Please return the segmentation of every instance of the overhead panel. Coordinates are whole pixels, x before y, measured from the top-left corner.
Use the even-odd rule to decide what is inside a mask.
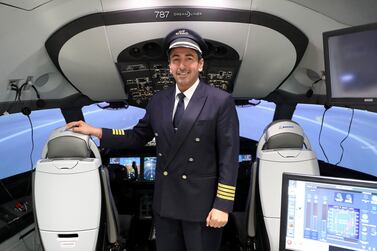
[[[168,59],[163,47],[163,39],[155,39],[133,45],[127,48],[118,55],[117,64],[125,85],[126,91],[129,96],[128,103],[138,106],[146,106],[150,97],[157,92],[175,84],[175,82],[169,71],[168,64]],[[204,68],[199,77],[210,85],[232,93],[235,79],[240,65],[240,58],[237,52],[233,49],[225,44],[216,41],[206,40],[206,42],[209,46],[209,51],[206,56]]]

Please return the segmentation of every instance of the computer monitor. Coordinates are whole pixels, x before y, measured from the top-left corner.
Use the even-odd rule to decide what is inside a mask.
[[[326,80],[328,103],[331,105],[349,106],[356,105],[368,106],[377,104],[377,73],[376,69],[377,61],[377,23],[374,24],[362,25],[323,33],[324,53]]]
[[[328,251],[371,250],[377,250],[377,182],[314,176],[308,176],[289,174],[283,174],[282,197],[280,229],[280,237],[279,250]]]
[[[153,181],[155,180],[156,164],[157,158],[155,157],[144,157],[144,180],[149,181]]]
[[[110,158],[109,164],[118,164],[122,166],[127,169],[128,178],[130,179],[134,179],[139,177],[138,176],[140,173],[140,157],[113,157],[115,158]]]

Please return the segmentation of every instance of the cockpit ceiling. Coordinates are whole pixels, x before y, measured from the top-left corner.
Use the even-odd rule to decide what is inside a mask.
[[[121,100],[127,97],[132,105],[144,106],[148,98],[156,92],[174,83],[168,73],[167,58],[163,50],[162,38],[172,29],[183,26],[194,30],[201,34],[211,48],[206,59],[203,77],[210,84],[232,93],[235,98],[243,99],[252,98],[263,98],[279,87],[299,63],[305,51],[308,41],[306,36],[295,26],[278,17],[263,12],[243,10],[183,7],[160,7],[159,11],[168,15],[163,22],[154,22],[155,17],[149,14],[156,12],[153,8],[92,14],[72,21],[50,36],[46,43],[46,47],[52,60],[76,89],[93,100]],[[179,23],[187,17],[182,17],[182,13],[191,13],[192,17],[189,22]]]
[[[317,12],[322,14],[343,24],[351,26],[359,25],[377,22],[377,1],[373,0],[362,0],[358,1],[350,0],[330,0],[332,1],[324,0],[287,0],[296,3]]]
[[[7,6],[22,10],[27,11],[31,11],[35,9],[48,3],[49,2],[54,1],[52,0],[0,0],[0,4],[7,5]]]

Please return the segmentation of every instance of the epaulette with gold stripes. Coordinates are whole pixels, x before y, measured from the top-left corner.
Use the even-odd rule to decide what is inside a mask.
[[[218,182],[217,197],[218,197],[222,199],[234,201],[235,196],[235,192],[236,188],[233,186],[226,185],[219,183]]]
[[[112,134],[115,135],[125,135],[125,133],[123,129],[112,129]]]

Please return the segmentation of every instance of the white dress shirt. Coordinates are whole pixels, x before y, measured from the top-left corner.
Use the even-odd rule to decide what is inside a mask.
[[[189,88],[184,92],[182,93],[185,95],[184,102],[184,108],[185,110],[187,106],[198,85],[199,83],[199,77],[196,82]],[[172,115],[172,122],[174,117],[174,116],[179,100],[178,94],[181,93],[181,92],[176,84],[175,100],[174,107]]]

